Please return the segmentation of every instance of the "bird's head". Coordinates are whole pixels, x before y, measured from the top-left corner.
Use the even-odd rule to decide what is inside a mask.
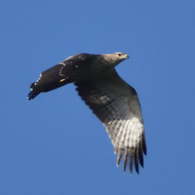
[[[114,66],[118,65],[118,64],[124,60],[129,58],[128,54],[121,52],[115,52],[117,53],[109,54],[104,55],[104,59]]]

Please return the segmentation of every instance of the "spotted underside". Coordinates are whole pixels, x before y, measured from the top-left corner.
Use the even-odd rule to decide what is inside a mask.
[[[123,155],[124,155],[123,171],[127,170],[126,169],[127,163],[130,158],[129,166],[130,172],[132,172],[133,164],[135,164],[135,169],[139,174],[139,164],[143,167],[143,153],[147,154],[146,153],[146,146],[144,134],[144,130],[143,123],[140,106],[137,94],[135,90],[121,79],[114,69],[107,74],[97,79],[86,81],[75,82],[79,94],[86,103],[93,111],[94,113],[106,127],[106,131],[107,131],[114,147],[114,152],[118,154],[117,157],[117,167],[120,162]]]

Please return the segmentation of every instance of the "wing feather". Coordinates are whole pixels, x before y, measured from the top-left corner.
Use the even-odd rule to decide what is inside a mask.
[[[128,161],[130,158],[129,168],[131,173],[133,168],[133,164],[135,164],[135,169],[139,174],[139,162],[142,167],[143,165],[143,153],[146,154],[146,145],[144,133],[144,129],[142,117],[141,110],[138,97],[136,91],[130,86],[120,78],[116,71],[114,69],[100,78],[83,81],[75,82],[79,94],[86,103],[93,111],[94,113],[106,127],[106,131],[107,131],[114,147],[114,152],[118,153],[117,158],[117,164],[118,166],[124,153],[123,171],[125,171]]]

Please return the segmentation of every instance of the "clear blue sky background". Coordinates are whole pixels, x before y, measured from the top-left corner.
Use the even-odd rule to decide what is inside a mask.
[[[1,104],[0,131],[0,194],[4,195],[11,194],[27,195],[42,194],[142,194],[189,194],[195,194],[195,119],[195,99],[195,0],[182,1],[178,0],[160,1],[107,0],[101,1],[76,1],[70,0],[62,1],[12,1],[1,1],[0,12],[1,38],[0,49],[1,63],[0,67],[1,81],[1,90],[0,100]],[[121,166],[117,168],[115,164],[116,160],[111,142],[103,126],[76,93],[75,87],[71,84],[48,93],[39,95],[35,100],[29,102],[26,97],[30,90],[29,85],[38,79],[40,72],[56,64],[71,55],[82,52],[93,53],[111,53],[121,51],[129,54],[131,58],[118,65],[117,70],[123,79],[134,87],[138,92],[142,108],[144,120],[148,153],[145,159],[145,167],[140,169],[140,174],[123,174]]]

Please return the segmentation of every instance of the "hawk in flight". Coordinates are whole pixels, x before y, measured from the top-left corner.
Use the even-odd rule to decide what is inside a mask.
[[[76,89],[81,97],[103,124],[105,126],[114,147],[114,153],[117,153],[117,159],[116,163],[118,167],[121,159],[124,155],[123,168],[124,173],[128,163],[129,165],[129,169],[132,174],[133,165],[139,174],[139,164],[143,167],[144,163],[143,154],[146,154],[146,145],[142,115],[138,96],[134,88],[127,84],[118,74],[114,67],[124,60],[128,58],[127,54],[121,52],[117,52],[112,54],[105,54],[101,55],[81,53],[69,57],[55,66],[41,73],[39,79],[30,85],[31,91],[28,95],[28,99],[30,100],[34,98],[40,93],[49,91],[70,83],[74,83],[76,85]]]

